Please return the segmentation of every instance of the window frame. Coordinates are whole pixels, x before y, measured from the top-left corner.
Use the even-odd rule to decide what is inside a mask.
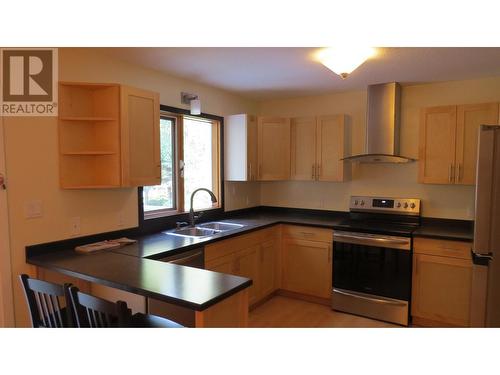
[[[218,198],[218,207],[204,209],[199,211],[205,212],[204,218],[209,219],[215,219],[224,213],[224,140],[223,136],[224,132],[224,118],[213,114],[202,113],[199,115],[192,115],[189,110],[182,109],[164,105],[160,105],[160,115],[166,117],[176,117],[176,123],[174,131],[175,142],[174,146],[175,162],[173,174],[175,181],[174,185],[176,202],[175,209],[163,209],[151,211],[150,213],[144,212],[143,199],[143,187],[138,187],[138,200],[139,226],[144,232],[152,231],[150,232],[158,231],[167,227],[174,226],[177,221],[186,221],[188,218],[188,212],[179,210],[185,208],[183,184],[183,178],[180,177],[179,168],[180,155],[183,155],[183,144],[182,140],[183,134],[183,116],[199,119],[217,121],[216,127],[215,127],[218,137],[212,139],[218,139],[217,145],[218,161],[214,166],[218,175],[218,192],[214,192]]]

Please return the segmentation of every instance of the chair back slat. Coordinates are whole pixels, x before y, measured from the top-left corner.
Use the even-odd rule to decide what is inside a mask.
[[[73,286],[68,288],[72,308],[75,313],[76,326],[82,328],[94,328],[125,327],[130,320],[131,312],[127,307],[126,303],[122,301],[114,303],[79,291],[77,287]]]
[[[72,327],[72,320],[67,308],[60,302],[65,301],[65,289],[63,286],[45,281],[31,278],[27,275],[23,274],[20,278],[27,302],[33,327],[38,328],[42,327],[51,328]]]

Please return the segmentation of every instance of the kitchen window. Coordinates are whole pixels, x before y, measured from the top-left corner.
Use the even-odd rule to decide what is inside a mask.
[[[212,190],[217,198],[217,203],[213,206],[208,194],[201,192],[195,196],[193,205],[195,210],[203,210],[221,207],[221,188],[220,131],[220,121],[212,118],[216,116],[193,116],[171,112],[162,111],[160,119],[160,147],[162,179],[160,185],[154,186],[147,186],[142,188],[142,206],[144,214],[144,219],[150,219],[181,214],[189,211],[191,193],[195,190],[202,187]]]

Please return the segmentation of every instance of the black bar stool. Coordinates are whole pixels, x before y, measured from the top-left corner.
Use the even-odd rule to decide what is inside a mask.
[[[20,279],[25,295],[29,310],[33,328],[62,328],[73,327],[73,318],[71,314],[71,309],[68,308],[69,302],[65,295],[65,288],[70,286],[66,283],[64,287],[60,285],[32,278],[25,274],[21,274]]]
[[[168,319],[153,315],[138,313],[133,315],[125,302],[121,300],[115,303],[79,291],[77,287],[68,285],[66,288],[69,296],[71,307],[74,312],[76,327],[83,328],[125,327],[142,328],[183,328],[183,326]]]

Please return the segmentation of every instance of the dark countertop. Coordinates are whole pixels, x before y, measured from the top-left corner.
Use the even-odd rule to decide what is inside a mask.
[[[128,235],[139,242],[122,248],[88,255],[79,254],[73,251],[75,239],[27,247],[27,262],[36,265],[89,281],[201,311],[227,297],[251,285],[250,279],[166,263],[155,260],[182,252],[214,242],[281,223],[315,226],[334,229],[348,214],[341,212],[279,208],[257,208],[239,213],[227,213],[223,221],[244,224],[243,228],[208,237],[195,239],[168,235],[162,232],[143,236]],[[465,241],[472,241],[472,222],[455,220],[422,219],[422,226],[415,232],[417,236]],[[108,239],[129,234],[115,232],[100,235],[90,242],[88,238],[76,239],[87,243],[103,239],[106,234]]]
[[[439,239],[472,242],[474,238],[474,221],[456,220],[423,218],[421,225],[414,233],[414,236]]]
[[[107,286],[178,305],[194,310],[201,311],[234,294],[248,287],[253,283],[250,279],[211,271],[129,256],[108,251],[90,254],[79,254],[71,250],[31,257],[28,263],[60,272],[64,274]]]
[[[316,213],[308,214],[293,212],[280,212],[271,211],[267,212],[248,213],[240,215],[232,215],[228,218],[223,219],[224,222],[232,222],[245,225],[244,227],[209,237],[195,239],[168,235],[162,232],[150,235],[133,237],[139,241],[135,244],[112,250],[114,252],[139,257],[154,259],[158,259],[186,251],[196,247],[204,246],[210,243],[225,239],[281,223],[288,224],[296,224],[332,228],[343,219],[346,215],[335,213],[336,214],[327,213],[320,215]]]

